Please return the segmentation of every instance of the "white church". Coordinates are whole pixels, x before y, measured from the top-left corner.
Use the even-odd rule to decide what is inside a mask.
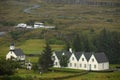
[[[10,46],[10,49],[7,55],[6,56],[6,60],[10,59],[20,61],[25,61],[25,56],[23,52],[20,48],[16,49],[14,44],[13,42]]]
[[[54,58],[54,63],[53,67],[57,67],[60,68],[61,67],[60,63],[60,59],[62,55],[66,55],[68,57],[69,61],[69,62],[66,68],[77,69],[88,70],[99,71],[104,70],[108,70],[109,68],[109,63],[108,59],[105,54],[106,53],[96,53],[90,52],[92,53],[88,52],[73,52],[71,48],[69,51],[59,51],[53,52],[52,58],[53,56]]]

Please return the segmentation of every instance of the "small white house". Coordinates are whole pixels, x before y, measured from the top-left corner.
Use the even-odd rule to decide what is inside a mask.
[[[30,61],[25,63],[26,67],[27,70],[31,70],[32,68],[32,63]]]
[[[44,27],[43,23],[37,22],[34,23],[34,28],[44,28]]]
[[[19,28],[26,28],[27,24],[23,23],[18,24],[16,27]]]
[[[109,64],[108,59],[107,59],[105,54],[103,53],[96,53],[92,54],[92,55],[89,60],[88,62],[89,66],[89,70],[104,70],[109,69]]]
[[[25,60],[25,56],[22,50],[20,49],[15,49],[15,46],[13,42],[10,46],[10,49],[7,55],[6,56],[6,60],[10,59],[14,60],[23,61]]]
[[[78,69],[87,70],[92,70],[96,71],[105,70],[109,69],[109,63],[108,59],[104,53],[97,53],[83,52],[72,52],[71,48],[70,51],[57,51],[53,53],[52,57],[54,57],[54,63],[53,67],[59,67],[60,68],[61,67],[60,62],[60,58],[62,54],[63,56],[63,54],[67,56],[69,60],[68,66],[66,68]]]

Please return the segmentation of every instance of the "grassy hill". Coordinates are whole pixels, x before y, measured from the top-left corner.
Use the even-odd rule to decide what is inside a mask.
[[[38,53],[37,54],[42,52],[45,46],[45,41],[44,40],[36,39],[31,39],[29,40],[28,40],[24,43],[22,45],[18,46],[19,48],[20,46],[21,50],[22,48],[25,53],[26,54],[30,54],[30,53],[34,54]],[[59,50],[63,49],[63,45],[51,45],[52,49],[55,50]]]
[[[0,18],[2,18],[2,20],[0,20],[0,26],[1,28],[5,26],[17,25],[18,23],[25,22],[23,23],[30,21],[28,20],[40,21],[38,22],[43,22],[47,25],[55,25],[61,30],[59,31],[65,32],[66,30],[71,32],[74,31],[78,31],[79,33],[79,30],[87,31],[91,28],[96,29],[94,30],[98,31],[102,28],[106,27],[107,29],[119,31],[120,20],[119,15],[120,14],[119,10],[119,6],[102,6],[92,5],[72,4],[59,4],[45,3],[44,0],[23,0],[11,0],[13,1],[6,0],[6,2],[1,2],[0,4],[1,8],[0,6]],[[29,14],[24,12],[23,13],[24,9],[32,7],[34,5],[39,5],[40,7],[36,9],[30,10],[31,14],[30,12]],[[114,1],[110,0],[96,0],[99,2],[103,2],[120,3],[116,0]],[[91,0],[89,1],[95,2],[95,0]],[[5,6],[6,5],[8,6]]]
[[[21,48],[24,52],[26,54],[38,54],[42,52],[45,46],[45,41],[41,39],[31,39],[29,40],[28,40],[22,43],[18,46],[17,46],[19,43],[19,42],[14,44],[16,44],[16,49],[17,48]],[[8,44],[6,47],[6,45],[4,46],[0,46],[0,56],[4,56],[8,53],[9,49],[9,48]],[[51,45],[53,51],[54,50],[62,50],[64,47],[64,45]]]

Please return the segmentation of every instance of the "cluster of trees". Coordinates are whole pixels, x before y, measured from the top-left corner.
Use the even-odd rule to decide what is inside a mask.
[[[39,65],[39,69],[42,70],[41,73],[42,71],[47,72],[50,66],[51,68],[53,65],[52,54],[52,50],[49,44],[47,43],[46,42],[46,46],[44,50],[43,49],[43,53],[41,53],[39,59],[38,63]]]
[[[5,58],[0,58],[0,75],[10,75],[14,74],[16,69],[21,66],[20,65],[18,62],[17,62],[10,60],[5,60]]]
[[[87,36],[82,34],[78,35],[80,34],[76,34],[71,42],[70,41],[66,41],[66,50],[67,50],[71,47],[75,50],[73,51],[80,52],[78,51],[93,52],[103,52],[108,56],[110,63],[120,63],[120,51],[119,53],[120,47],[120,33],[118,32],[113,32],[109,31],[104,28],[104,29],[101,30],[99,34],[97,34],[93,37]]]
[[[40,72],[47,72],[49,68],[53,66],[54,62],[54,57],[52,57],[52,50],[49,44],[50,43],[46,43],[46,45],[45,49],[44,49],[42,54],[40,54],[38,64],[38,66],[36,65],[34,65],[34,69],[36,72],[38,67],[40,69]],[[67,56],[63,54],[62,56],[61,54],[60,63],[61,67],[66,67],[69,61],[68,57]]]

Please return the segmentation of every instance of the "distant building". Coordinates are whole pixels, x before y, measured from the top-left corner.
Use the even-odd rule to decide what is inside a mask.
[[[32,29],[41,28],[52,29],[56,27],[54,26],[44,26],[44,24],[40,22],[35,22],[33,26],[28,25],[24,23],[21,23],[16,26],[16,28],[23,28]]]
[[[6,60],[10,59],[20,61],[25,61],[25,56],[22,50],[20,49],[15,49],[15,46],[13,42],[10,46],[10,49],[7,55],[6,56]]]
[[[60,63],[60,59],[62,54],[66,55],[68,57],[69,61],[67,68],[77,69],[88,70],[95,70],[96,71],[105,70],[109,69],[109,63],[108,59],[104,53],[97,53],[83,52],[72,52],[71,48],[70,51],[59,51],[53,52],[52,58],[53,56],[54,58],[54,66],[52,67],[59,67],[60,68],[61,67]]]
[[[44,27],[43,23],[37,22],[34,23],[34,28],[44,28]]]
[[[18,24],[16,27],[19,28],[26,28],[27,26],[27,24],[23,23]]]
[[[27,70],[31,70],[32,68],[32,63],[29,61],[25,63],[26,67]]]

